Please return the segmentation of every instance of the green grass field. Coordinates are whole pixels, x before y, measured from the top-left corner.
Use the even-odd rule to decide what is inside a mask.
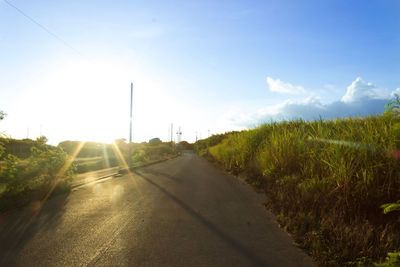
[[[330,266],[356,265],[355,261],[368,262],[367,258],[377,261],[384,259],[387,252],[400,250],[400,216],[394,212],[386,215],[382,213],[381,204],[397,201],[400,197],[400,118],[393,115],[386,114],[381,116],[310,122],[296,121],[266,124],[251,130],[228,134],[217,138],[199,141],[195,145],[199,153],[216,162],[227,170],[236,174],[244,174],[250,182],[265,190],[268,198],[267,206],[275,213],[282,226],[292,233],[297,243],[308,251],[321,265]]]

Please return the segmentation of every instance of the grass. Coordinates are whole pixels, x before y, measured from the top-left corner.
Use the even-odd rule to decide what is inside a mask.
[[[379,261],[385,258],[387,252],[400,250],[400,222],[398,214],[384,215],[380,207],[383,203],[396,202],[400,197],[400,165],[398,161],[400,144],[400,118],[390,115],[372,117],[310,122],[295,121],[267,124],[251,130],[227,134],[215,144],[205,145],[206,141],[200,141],[195,145],[198,152],[216,161],[227,170],[236,174],[245,173],[250,181],[262,187],[268,196],[267,206],[275,213],[282,226],[292,233],[297,243],[307,250],[322,266],[332,266],[355,265],[358,260],[365,258]]]

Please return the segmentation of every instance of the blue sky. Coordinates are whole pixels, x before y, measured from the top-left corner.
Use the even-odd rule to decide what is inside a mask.
[[[130,81],[134,81],[134,141],[142,141],[157,136],[166,140],[170,123],[182,127],[183,139],[194,141],[196,133],[205,137],[209,129],[213,133],[245,128],[273,119],[336,117],[373,114],[382,111],[380,107],[400,85],[400,1],[394,1],[187,1],[94,1],[87,0],[45,1],[7,0],[74,47],[70,48],[30,21],[4,2],[0,0],[0,108],[9,114],[0,125],[1,130],[16,138],[28,137],[35,138],[41,131],[54,143],[65,139],[108,141],[128,135],[129,94]]]

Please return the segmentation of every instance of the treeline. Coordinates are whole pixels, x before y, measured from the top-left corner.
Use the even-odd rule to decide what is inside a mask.
[[[381,116],[372,117],[308,122],[296,121],[266,124],[251,130],[209,137],[194,144],[197,152],[216,162],[234,174],[245,175],[250,182],[264,190],[267,195],[267,207],[275,213],[280,224],[292,234],[298,244],[304,248],[323,266],[400,266],[400,253],[390,254],[390,259],[382,265],[372,263],[384,260],[388,252],[398,251],[400,247],[400,216],[394,212],[385,215],[381,207],[384,203],[396,202],[400,197],[400,119],[396,114],[388,113]]]

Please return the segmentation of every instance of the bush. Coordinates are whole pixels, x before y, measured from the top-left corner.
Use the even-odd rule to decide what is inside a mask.
[[[29,157],[25,159],[21,159],[9,153],[1,163],[0,176],[0,201],[0,209],[12,204],[23,204],[28,201],[33,197],[38,198],[42,197],[55,187],[58,183],[66,183],[72,176],[74,172],[73,167],[67,166],[68,158],[67,154],[59,148],[54,147],[44,144],[45,140],[38,140],[31,149],[31,153]]]

